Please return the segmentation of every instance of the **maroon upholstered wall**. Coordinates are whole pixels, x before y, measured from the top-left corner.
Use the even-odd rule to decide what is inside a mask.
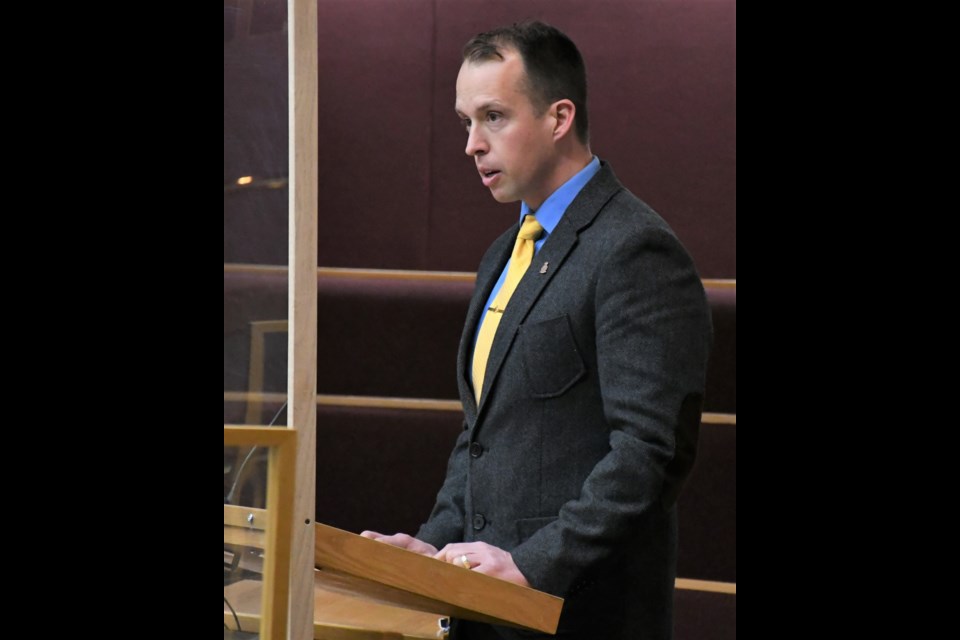
[[[529,17],[540,18],[564,30],[578,45],[587,65],[592,151],[610,163],[625,186],[656,209],[672,225],[694,257],[703,278],[732,278],[736,277],[735,126],[735,0],[704,0],[592,2],[561,0],[516,2],[437,0],[435,78],[431,158],[432,192],[426,264],[473,271],[488,243],[517,219],[519,205],[496,203],[476,177],[472,160],[464,154],[465,137],[452,108],[462,45],[477,31]]]
[[[318,357],[317,390],[323,394],[445,399],[457,400],[456,371],[457,349],[473,286],[469,278],[458,281],[343,275],[318,277]],[[287,273],[283,270],[224,270],[224,391],[286,391],[287,354],[286,333],[268,333],[264,341],[263,389],[247,389],[251,365],[250,345],[253,321],[284,320],[287,316]],[[714,341],[707,372],[704,412],[736,414],[736,288],[708,286],[706,290],[712,314]]]
[[[588,68],[593,152],[611,163],[623,183],[667,218],[693,255],[703,278],[736,278],[736,0],[630,0],[594,2],[579,0],[319,0],[319,157],[320,264],[330,266],[473,271],[487,244],[516,219],[518,205],[498,205],[481,185],[463,148],[466,138],[452,109],[461,45],[475,32],[525,18],[540,18],[562,28],[579,44]],[[240,175],[272,170],[286,151],[281,141],[273,143],[265,169],[262,159],[226,158],[244,146],[230,140],[261,140],[264,127],[275,128],[278,110],[284,106],[286,64],[267,40],[283,35],[268,33],[225,45],[225,185]],[[246,191],[225,195],[224,262],[286,263],[285,216],[274,212],[286,192]],[[228,83],[228,64],[250,66],[244,83]],[[250,99],[258,91],[267,92],[267,98]]]
[[[432,0],[410,0],[403,2],[385,0],[341,1],[319,0],[319,20],[319,261],[321,265],[382,268],[443,269],[425,262],[425,248],[428,244],[430,117],[433,78],[431,73],[433,37]]]

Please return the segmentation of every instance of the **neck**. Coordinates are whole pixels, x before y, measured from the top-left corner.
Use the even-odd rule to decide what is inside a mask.
[[[562,178],[557,186],[557,188],[563,184],[586,167],[592,161],[593,155],[588,146],[582,145],[578,143],[569,153],[562,154],[557,169]]]
[[[575,175],[585,168],[592,161],[593,155],[588,146],[577,143],[564,150],[558,156],[551,173],[552,177],[545,191],[536,202],[527,201],[528,208],[535,212],[546,199]]]

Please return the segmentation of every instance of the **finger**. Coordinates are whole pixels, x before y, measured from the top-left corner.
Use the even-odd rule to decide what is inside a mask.
[[[440,551],[436,554],[435,558],[452,563],[457,561],[461,555],[465,554],[469,556],[476,553],[473,543],[452,543],[447,545]]]
[[[463,553],[459,554],[453,554],[448,558],[448,562],[456,566],[464,568],[469,570],[478,564],[472,556],[468,553]]]
[[[405,534],[399,534],[387,535],[372,531],[364,532],[363,536],[376,541],[379,542],[407,549],[413,540],[414,539]]]
[[[448,545],[434,557],[448,563],[468,569],[472,569],[481,564],[480,554],[476,551],[471,549],[471,545],[465,544],[459,544],[455,545]]]
[[[447,554],[452,545],[448,544],[438,551],[433,557],[436,559],[441,560],[447,562],[448,558]]]

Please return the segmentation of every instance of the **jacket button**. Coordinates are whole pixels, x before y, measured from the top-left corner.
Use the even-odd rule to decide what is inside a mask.
[[[478,531],[484,528],[486,523],[485,518],[482,514],[475,514],[473,518],[473,529]]]
[[[471,458],[478,458],[484,453],[484,448],[478,442],[473,442],[470,446],[469,451]]]

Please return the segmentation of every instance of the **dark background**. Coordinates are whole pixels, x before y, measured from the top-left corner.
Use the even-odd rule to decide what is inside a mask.
[[[622,183],[667,219],[694,257],[702,278],[736,278],[736,8],[734,0],[611,1],[555,0],[319,0],[319,262],[321,266],[473,271],[490,242],[517,219],[520,204],[498,204],[479,181],[471,159],[464,154],[465,136],[453,109],[461,46],[476,32],[526,18],[537,18],[558,26],[578,44],[587,64],[592,151],[611,164]],[[251,26],[243,28],[241,3],[225,3],[224,56],[224,263],[287,264],[287,196],[285,188],[263,188],[287,173],[287,130],[285,0],[253,1]],[[254,175],[254,188],[230,189],[237,177]]]

